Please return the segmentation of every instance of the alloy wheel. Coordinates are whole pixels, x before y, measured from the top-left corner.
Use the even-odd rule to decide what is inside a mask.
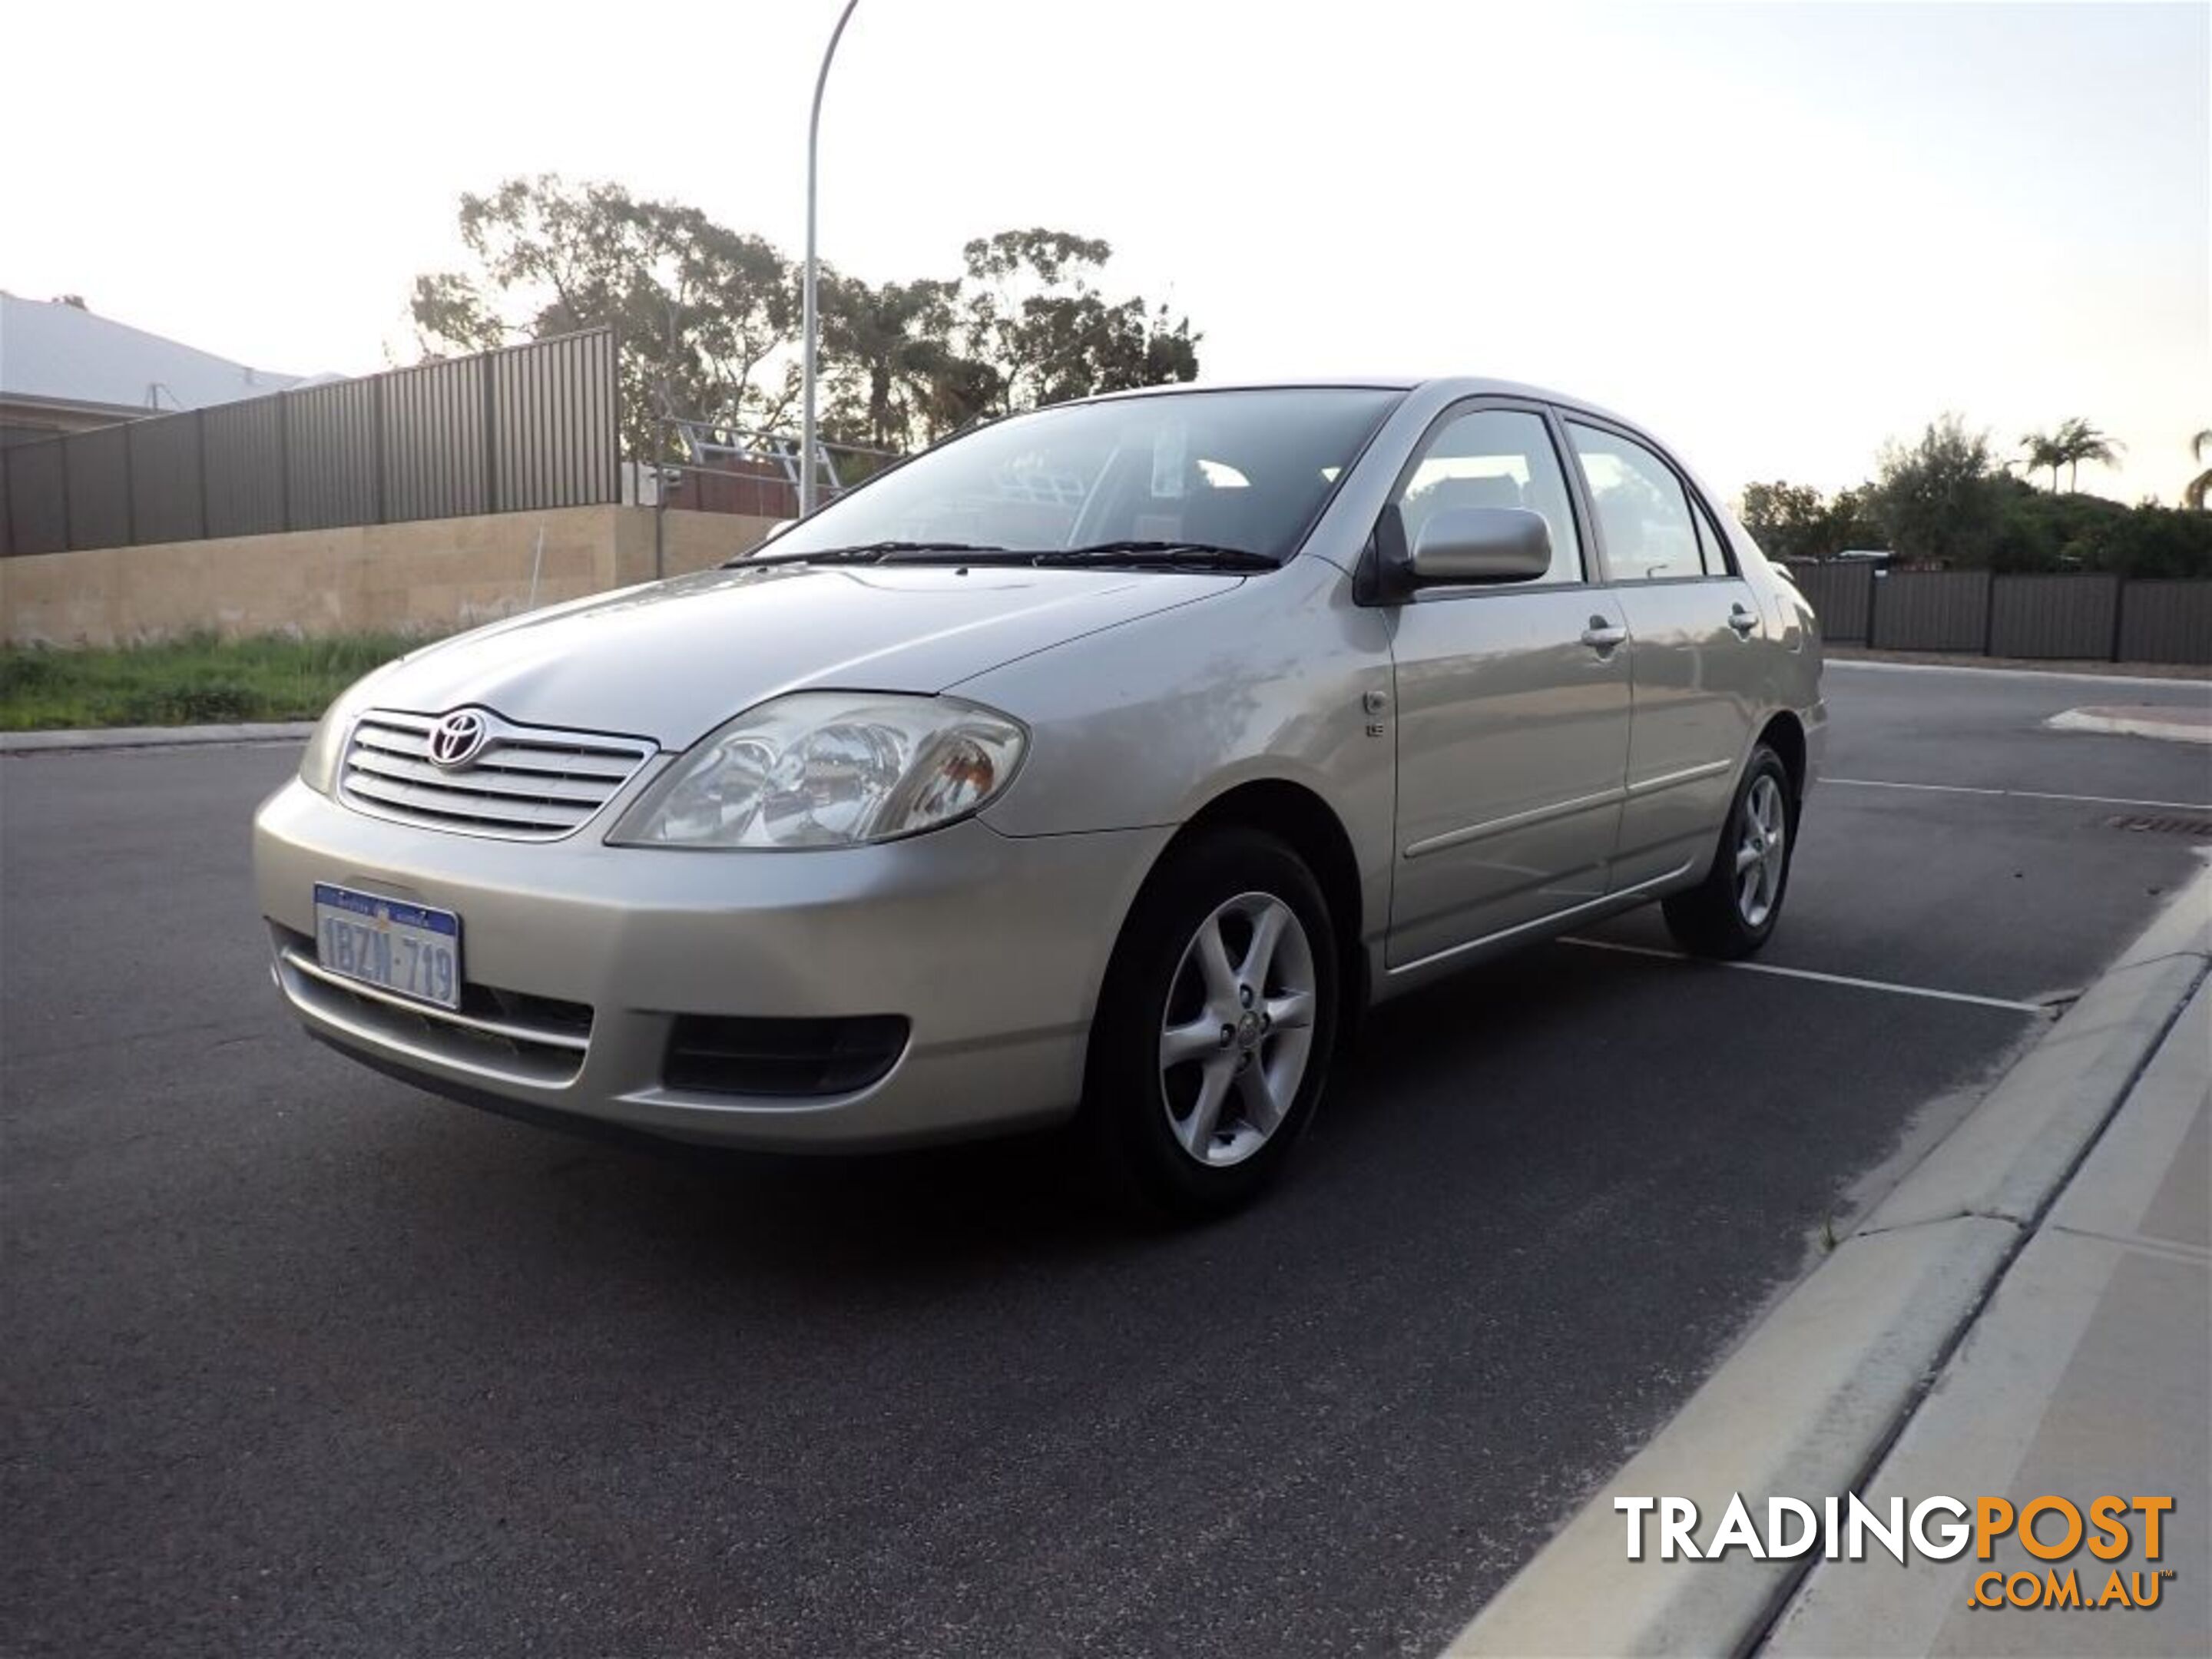
[[[1788,820],[1781,787],[1772,775],[1759,775],[1747,793],[1740,815],[1738,844],[1735,854],[1737,911],[1745,925],[1754,930],[1762,927],[1771,915],[1780,890],[1787,853]]]
[[[1186,946],[1171,981],[1158,1042],[1161,1097],[1175,1139],[1192,1158],[1215,1168],[1241,1163],[1261,1149],[1289,1115],[1304,1076],[1312,1044],[1318,988],[1308,933],[1290,905],[1269,893],[1248,891],[1221,904],[1202,921]]]

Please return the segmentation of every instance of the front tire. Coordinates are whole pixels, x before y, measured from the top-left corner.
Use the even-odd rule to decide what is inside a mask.
[[[1765,945],[1778,921],[1786,890],[1797,827],[1797,805],[1787,769],[1773,749],[1763,744],[1754,749],[1729,810],[1711,870],[1700,885],[1665,899],[1662,908],[1668,927],[1679,944],[1692,954],[1726,960],[1747,957]]]
[[[1340,1008],[1336,941],[1326,902],[1310,869],[1284,842],[1256,830],[1233,829],[1211,832],[1172,850],[1141,892],[1112,957],[1092,1027],[1083,1117],[1092,1147],[1125,1194],[1182,1220],[1229,1213],[1274,1181],[1317,1107],[1333,1050]]]

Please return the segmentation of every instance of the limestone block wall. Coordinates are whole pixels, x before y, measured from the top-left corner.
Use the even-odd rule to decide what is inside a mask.
[[[733,514],[665,511],[634,507],[603,506],[25,556],[0,560],[0,638],[10,644],[112,646],[210,630],[229,637],[278,632],[313,636],[362,631],[447,633],[516,613],[534,603],[541,605],[654,579],[657,568],[668,576],[708,567],[758,544],[773,521]]]

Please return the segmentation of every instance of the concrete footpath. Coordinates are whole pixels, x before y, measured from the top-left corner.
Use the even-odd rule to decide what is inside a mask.
[[[1591,1498],[1456,1638],[1452,1653],[1471,1655],[2212,1655],[2212,870],[2198,878],[1978,1106],[1753,1331],[1669,1424]],[[1686,1498],[1697,1506],[1691,1539],[1709,1547],[1737,1493],[1764,1540],[1771,1497],[1812,1505],[1853,1492],[1886,1522],[1894,1497],[1908,1514],[1926,1498],[2002,1498],[2020,1510],[2048,1493],[2087,1510],[2100,1496],[2170,1498],[2154,1559],[2138,1514],[2125,1550],[2103,1559],[2094,1534],[2058,1560],[2032,1559],[2014,1531],[1947,1561],[1908,1548],[1904,1565],[1869,1540],[1862,1560],[1773,1557],[1738,1542],[1707,1559],[1662,1558],[1658,1520],[1640,1520],[1641,1559],[1629,1559],[1629,1521],[1615,1498]],[[2008,1606],[2054,1569],[2094,1605],[2118,1569],[2151,1606]],[[2034,1528],[2046,1546],[2063,1534],[2062,1510]]]
[[[2156,1563],[2146,1560],[2141,1536],[2124,1557],[2107,1563],[2081,1549],[2056,1563],[2031,1557],[2015,1534],[1996,1539],[1991,1558],[1898,1564],[1883,1553],[1863,1562],[1824,1562],[1809,1575],[1760,1651],[1771,1656],[2212,1654],[2212,988],[2201,985],[2110,1126],[2021,1252],[1888,1455],[1859,1492],[1877,1510],[1898,1495],[1911,1504],[1931,1494],[2004,1496],[2019,1506],[2044,1493],[2065,1496],[2084,1509],[2100,1494],[2171,1496]],[[2151,1608],[1972,1606],[1984,1573],[2033,1573],[2039,1584],[2052,1567],[2074,1571],[2085,1599],[2102,1595],[2117,1567],[2132,1586],[2168,1569]],[[2061,1535],[2058,1517],[2037,1528],[2048,1542]]]

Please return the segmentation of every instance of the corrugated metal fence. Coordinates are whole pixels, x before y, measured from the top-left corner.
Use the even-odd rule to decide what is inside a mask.
[[[1790,565],[1790,572],[1820,618],[1822,637],[1839,642],[1865,643],[1869,636],[1871,601],[1875,570],[1871,561],[1854,560]]]
[[[1993,574],[1986,570],[1877,572],[1869,560],[1793,564],[1790,572],[1820,618],[1823,638],[1839,643],[1870,644],[1874,648],[1971,653],[2025,659],[2081,659],[2149,663],[2212,664],[2212,580],[2125,580],[2110,574]]]
[[[2175,580],[2130,580],[2122,590],[2118,659],[2135,662],[2212,663],[2212,581]]]
[[[19,555],[613,502],[620,499],[615,337],[603,328],[501,350],[171,416],[161,416],[0,451],[0,554]]]
[[[1878,579],[1873,601],[1869,641],[1875,648],[1948,652],[1984,652],[1988,646],[1987,626],[1990,606],[1990,573],[1984,570],[1890,572]]]

